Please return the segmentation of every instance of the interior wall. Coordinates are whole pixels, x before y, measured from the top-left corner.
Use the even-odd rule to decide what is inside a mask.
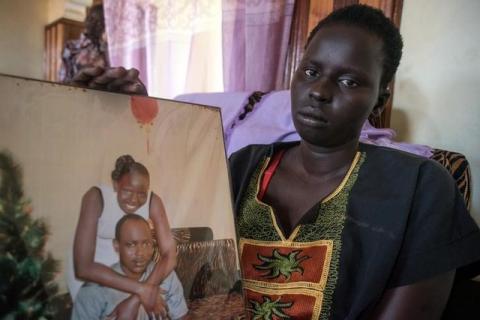
[[[65,0],[48,0],[48,22],[50,23],[59,18],[62,17],[65,9]]]
[[[434,147],[463,153],[469,161],[472,172],[472,215],[480,223],[480,150],[478,140],[480,136],[480,89],[480,44],[478,40],[480,1],[474,0],[459,0],[455,1],[445,0],[404,0],[401,30],[405,43],[403,59],[396,76],[392,121],[392,127],[397,130],[400,140],[430,145]]]
[[[66,18],[79,21],[84,21],[86,14],[86,8],[92,5],[92,0],[48,0],[48,24],[60,18]]]
[[[0,0],[0,73],[9,74],[40,79],[43,77],[43,66],[44,36],[43,31],[48,19],[48,0]]]

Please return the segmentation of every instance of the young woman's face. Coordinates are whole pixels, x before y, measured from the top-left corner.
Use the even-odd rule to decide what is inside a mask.
[[[123,175],[118,181],[114,181],[114,188],[117,193],[117,200],[120,207],[127,214],[131,213],[135,213],[147,200],[148,196],[149,184],[149,177],[145,175],[136,172],[132,172]]]
[[[358,138],[363,124],[379,100],[381,92],[380,84],[382,75],[382,65],[383,57],[381,40],[366,31],[355,27],[340,25],[334,25],[321,28],[312,40],[308,47],[292,81],[291,95],[292,101],[292,116],[294,124],[301,137],[309,143],[323,147],[338,147]]]

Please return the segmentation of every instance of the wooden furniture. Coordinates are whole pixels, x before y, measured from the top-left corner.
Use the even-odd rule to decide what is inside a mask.
[[[77,21],[64,18],[61,18],[46,26],[44,32],[45,45],[44,62],[44,79],[48,81],[58,82],[59,78],[59,73],[62,61],[62,52],[66,42],[70,40],[79,38],[84,28],[84,23]]]

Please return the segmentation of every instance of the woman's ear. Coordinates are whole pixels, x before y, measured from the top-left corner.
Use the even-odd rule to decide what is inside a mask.
[[[118,192],[118,181],[112,179],[112,183],[114,191],[117,192]]]
[[[372,114],[375,116],[379,116],[383,111],[387,102],[390,97],[390,91],[388,87],[384,87],[386,88],[381,88],[380,94],[379,94],[377,102],[372,111]]]
[[[119,250],[119,243],[117,239],[113,239],[113,245],[115,252],[117,252],[118,254]]]

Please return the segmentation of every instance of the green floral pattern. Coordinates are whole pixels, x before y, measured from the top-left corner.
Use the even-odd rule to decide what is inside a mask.
[[[359,170],[366,158],[366,153],[362,153],[343,188],[331,199],[320,204],[317,217],[314,223],[301,225],[301,226],[293,242],[311,242],[319,240],[333,240],[332,256],[327,281],[323,293],[323,298],[320,319],[329,319],[333,296],[337,282],[342,244],[341,238],[345,222],[349,194],[357,179]],[[237,222],[240,238],[262,241],[281,241],[272,221],[271,208],[257,200],[256,195],[262,168],[270,158],[265,158],[258,165],[242,198]],[[268,270],[265,278],[274,278],[281,275],[287,276],[294,272],[304,272],[299,263],[291,262],[288,256],[279,258],[280,254],[276,252],[277,257],[274,261],[271,257],[257,256],[263,263],[253,266],[258,270]],[[298,254],[290,258],[296,259]],[[261,317],[256,319],[270,319]]]
[[[248,300],[251,307],[246,309],[253,314],[253,320],[273,320],[275,316],[281,319],[292,319],[289,315],[285,313],[284,309],[290,308],[293,304],[293,302],[281,302],[279,298],[273,301],[267,296],[262,296],[263,300],[262,303],[255,300]]]
[[[289,253],[290,254],[282,255],[277,249],[273,249],[272,256],[264,256],[257,254],[258,259],[262,261],[263,263],[259,265],[253,265],[255,269],[262,271],[268,271],[262,276],[268,279],[272,279],[277,278],[282,275],[288,280],[289,280],[293,272],[298,272],[303,275],[304,269],[300,266],[301,262],[310,258],[310,257],[305,255],[301,257],[297,258],[298,254],[302,253],[302,250],[296,250]]]

